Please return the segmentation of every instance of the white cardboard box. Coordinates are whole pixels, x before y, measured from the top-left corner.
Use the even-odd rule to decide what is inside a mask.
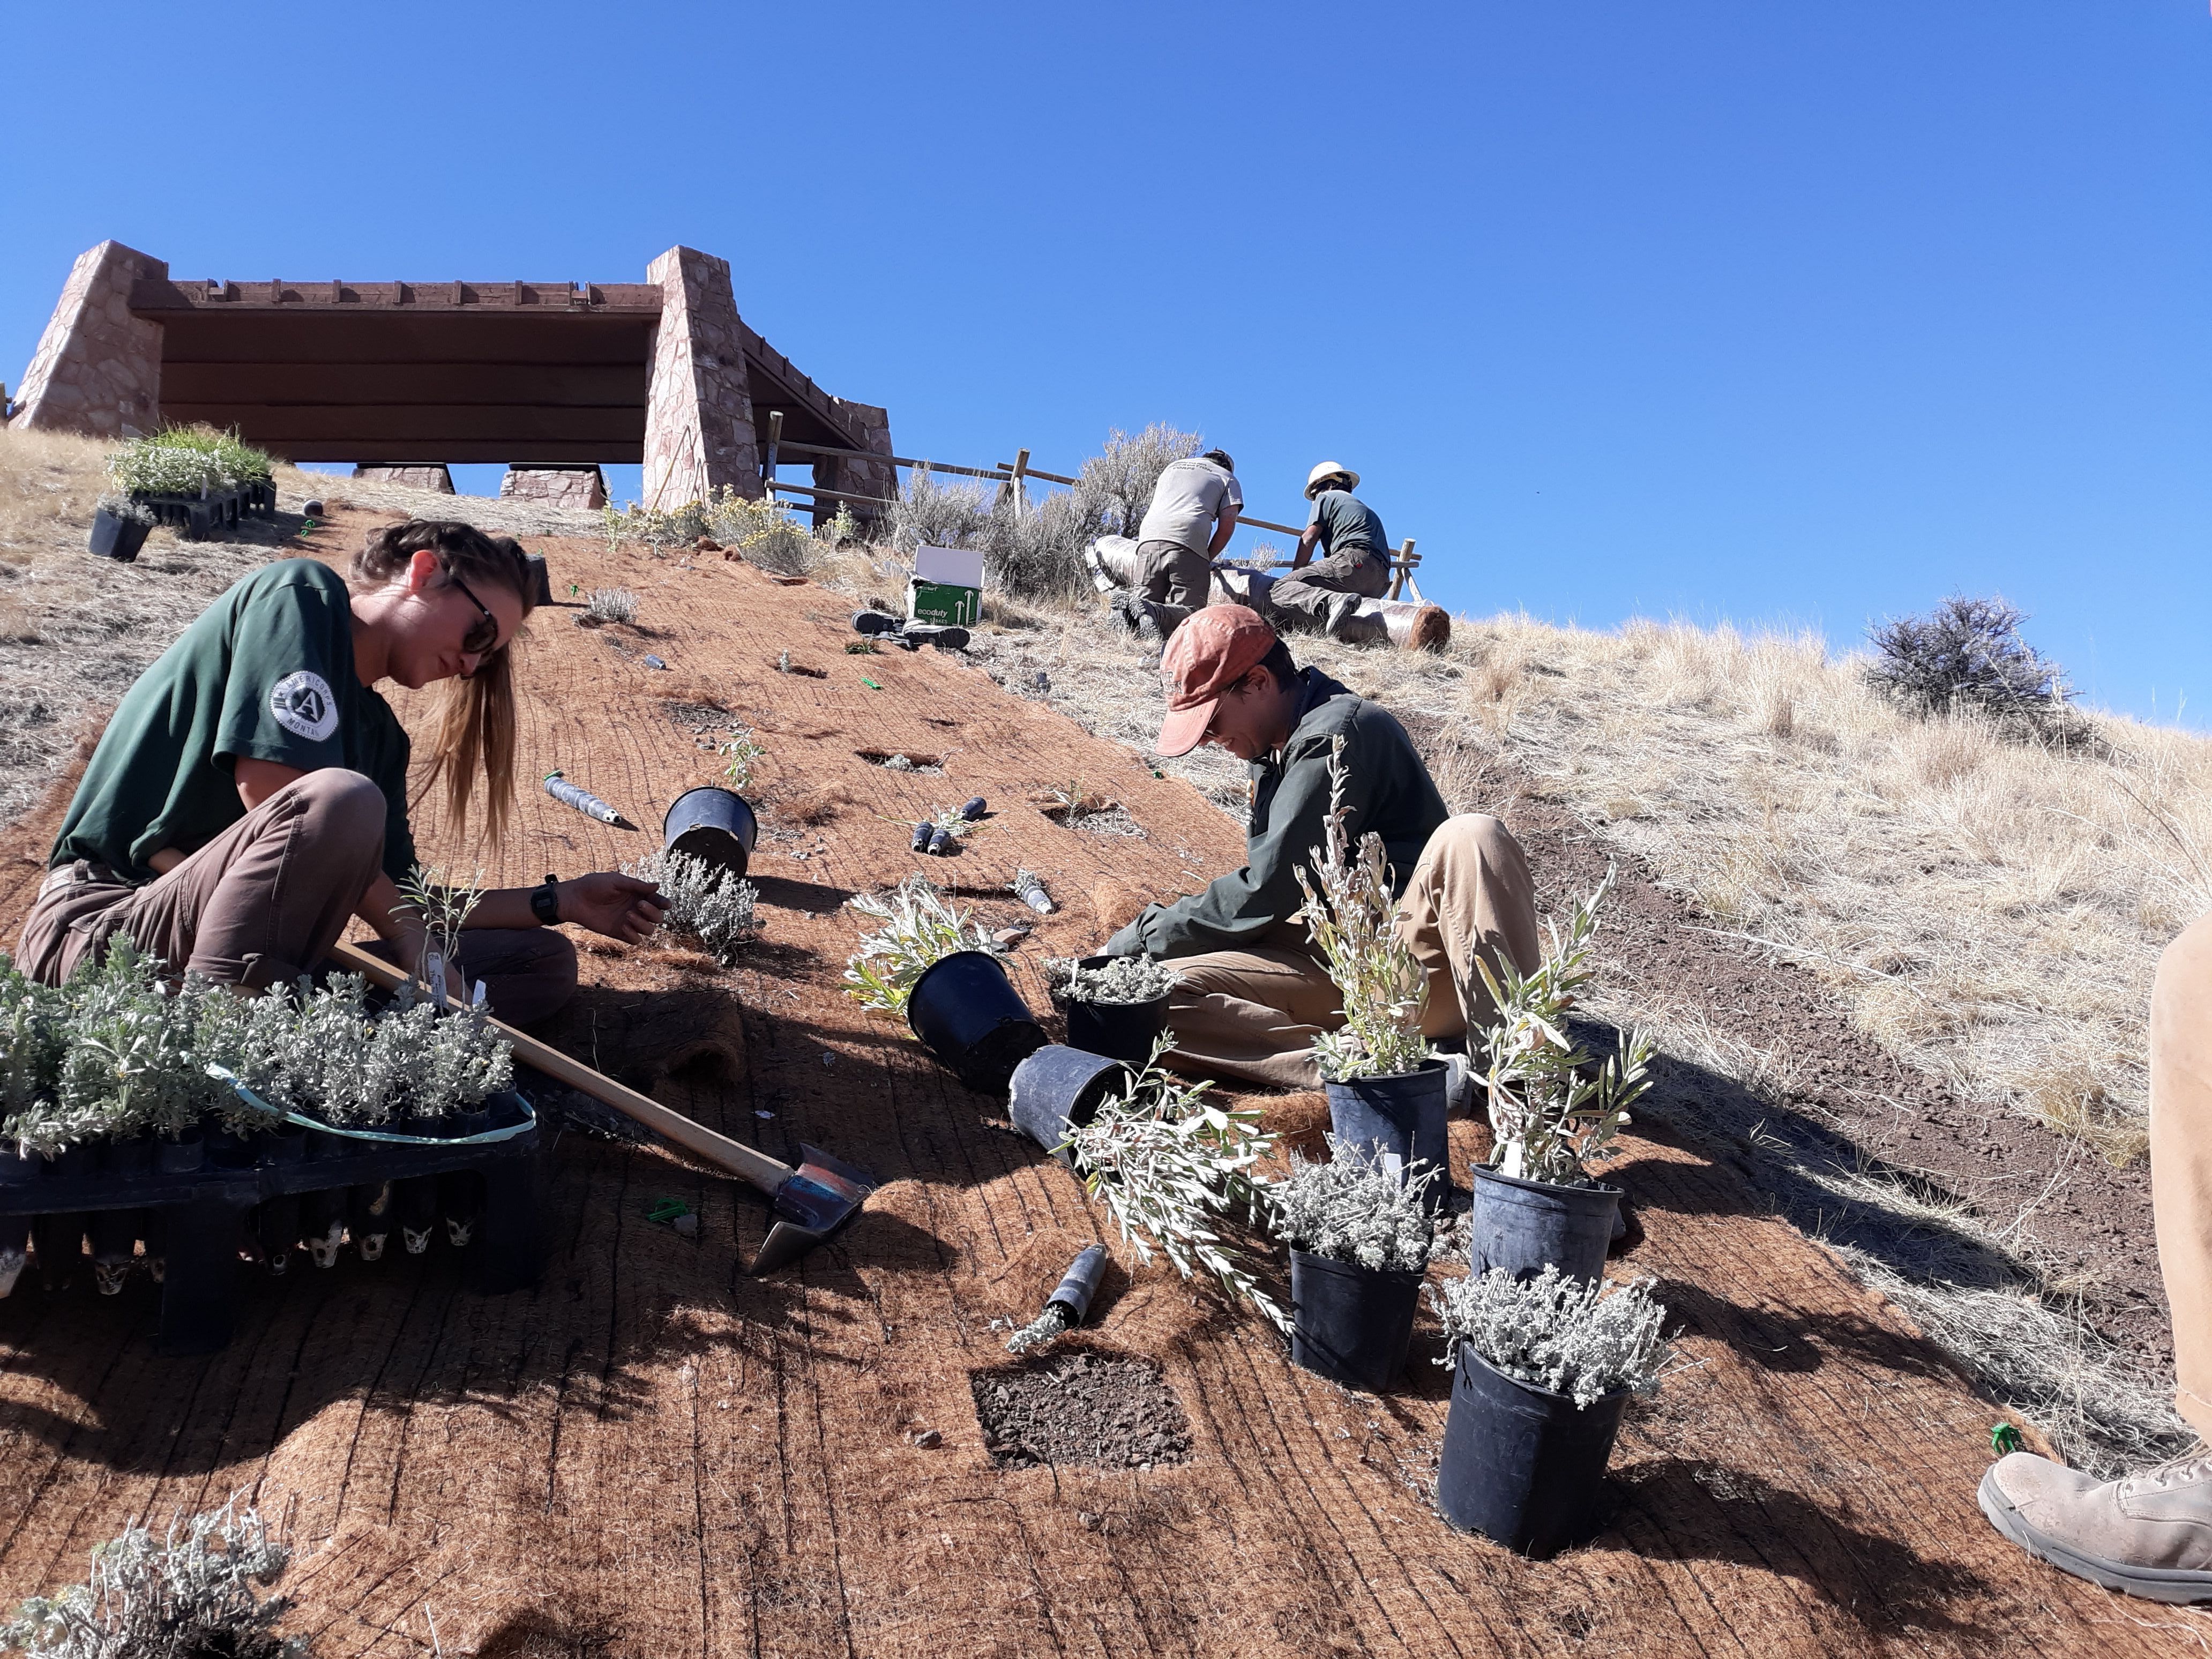
[[[983,555],[980,550],[950,549],[922,545],[915,553],[915,574],[917,580],[931,584],[979,590],[983,586]]]

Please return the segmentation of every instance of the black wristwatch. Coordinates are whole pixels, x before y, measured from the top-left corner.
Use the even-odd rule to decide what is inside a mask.
[[[559,925],[560,919],[556,876],[549,872],[542,885],[532,890],[530,898],[532,910],[541,924],[549,927]]]

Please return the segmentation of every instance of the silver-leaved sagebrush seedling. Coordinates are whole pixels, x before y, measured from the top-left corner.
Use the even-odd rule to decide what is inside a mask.
[[[1416,1271],[1424,1268],[1432,1258],[1435,1234],[1432,1218],[1423,1206],[1423,1191],[1439,1173],[1431,1168],[1404,1183],[1373,1149],[1359,1145],[1344,1146],[1329,1135],[1330,1160],[1315,1164],[1293,1152],[1289,1176],[1264,1188],[1274,1235],[1285,1244],[1305,1254],[1374,1270]]]
[[[359,975],[336,975],[319,991],[304,984],[245,997],[192,975],[173,986],[162,977],[162,965],[119,935],[97,963],[89,963],[60,988],[35,984],[0,957],[1,1135],[25,1151],[52,1156],[71,1145],[179,1132],[211,1115],[241,1132],[267,1127],[268,1119],[208,1069],[222,1066],[276,1111],[300,1111],[344,1127],[470,1110],[512,1084],[511,1050],[478,1008],[442,1013],[406,988],[379,1012],[371,1011]]]
[[[734,965],[744,945],[758,932],[757,912],[757,889],[731,872],[690,855],[664,851],[637,862],[623,865],[623,874],[657,884],[667,906],[662,919],[663,927],[694,936],[725,967]]]
[[[1488,1363],[1516,1380],[1571,1397],[1579,1410],[1622,1389],[1648,1395],[1656,1389],[1676,1355],[1662,1334],[1666,1309],[1650,1293],[1650,1279],[1637,1279],[1608,1291],[1605,1283],[1570,1279],[1547,1265],[1540,1274],[1523,1282],[1504,1267],[1431,1287],[1431,1299],[1440,1316],[1448,1343],[1439,1364],[1455,1364],[1459,1342],[1466,1341]]]
[[[281,1640],[269,1628],[286,1605],[281,1597],[258,1599],[253,1587],[275,1580],[289,1562],[289,1551],[270,1538],[264,1522],[252,1508],[240,1510],[234,1499],[218,1509],[172,1522],[161,1539],[138,1525],[94,1550],[88,1579],[49,1597],[31,1596],[0,1630],[0,1644],[38,1659],[185,1659],[217,1653],[240,1659],[306,1659],[304,1639]]]
[[[1379,835],[1370,831],[1361,837],[1356,859],[1351,855],[1347,823],[1353,811],[1345,799],[1349,775],[1343,762],[1344,737],[1333,740],[1329,767],[1331,793],[1323,846],[1312,849],[1312,876],[1303,865],[1293,870],[1305,899],[1301,915],[1340,995],[1346,1021],[1340,1029],[1317,1036],[1311,1048],[1324,1079],[1332,1081],[1406,1074],[1419,1069],[1431,1053],[1420,1030],[1426,999],[1426,975],[1408,946],[1397,936],[1391,871]]]
[[[1289,1328],[1284,1311],[1259,1285],[1246,1252],[1224,1237],[1218,1222],[1237,1216],[1255,1222],[1262,1212],[1261,1180],[1252,1170],[1273,1146],[1256,1108],[1228,1109],[1214,1104],[1205,1086],[1184,1083],[1158,1065],[1173,1037],[1164,1033],[1156,1042],[1148,1065],[1101,1103],[1089,1121],[1073,1129],[1065,1144],[1091,1197],[1103,1202],[1124,1237],[1148,1262],[1156,1246],[1185,1279],[1202,1271],[1212,1274],[1233,1300],[1249,1302],[1280,1329]]]
[[[942,892],[923,875],[908,876],[887,895],[862,895],[848,901],[852,908],[885,924],[875,933],[863,936],[860,951],[849,959],[843,978],[848,995],[871,1010],[895,1013],[903,1011],[914,984],[926,970],[948,955],[965,951],[1004,954],[987,932],[971,921],[969,911],[952,909]]]
[[[1168,964],[1146,954],[1112,957],[1098,968],[1084,967],[1079,958],[1053,958],[1046,963],[1054,997],[1060,1000],[1115,1006],[1147,1003],[1170,994],[1180,981]]]
[[[1590,957],[1601,908],[1615,877],[1612,869],[1595,890],[1576,902],[1563,933],[1555,920],[1547,923],[1548,944],[1541,966],[1525,976],[1502,954],[1496,969],[1479,954],[1473,960],[1498,1015],[1481,1041],[1487,1067],[1491,1121],[1497,1143],[1492,1167],[1510,1176],[1571,1185],[1583,1179],[1583,1163],[1607,1155],[1619,1129],[1630,1122],[1627,1109],[1648,1090],[1655,1044],[1641,1031],[1631,1030],[1622,1052],[1600,1064],[1567,1033],[1567,1018],[1595,975]],[[1462,988],[1465,1006],[1481,1006],[1471,986]]]

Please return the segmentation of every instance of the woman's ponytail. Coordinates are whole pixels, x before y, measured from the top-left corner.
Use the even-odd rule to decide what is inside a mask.
[[[501,842],[513,812],[516,720],[511,644],[483,658],[471,677],[448,681],[443,690],[435,743],[424,790],[444,776],[447,811],[456,835],[465,834],[476,776],[480,767],[485,777],[484,823],[487,839],[495,847]],[[512,538],[492,538],[460,521],[416,520],[371,532],[353,562],[352,575],[362,583],[380,584],[403,573],[416,551],[432,550],[447,570],[469,584],[494,583],[518,597],[526,619],[534,605],[535,593],[525,551]]]

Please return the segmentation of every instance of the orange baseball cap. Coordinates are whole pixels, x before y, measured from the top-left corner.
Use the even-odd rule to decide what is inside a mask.
[[[1162,657],[1161,672],[1166,688],[1168,711],[1155,750],[1164,757],[1186,755],[1203,742],[1221,696],[1272,652],[1278,640],[1275,631],[1257,612],[1239,605],[1214,605],[1195,611],[1175,630]]]

